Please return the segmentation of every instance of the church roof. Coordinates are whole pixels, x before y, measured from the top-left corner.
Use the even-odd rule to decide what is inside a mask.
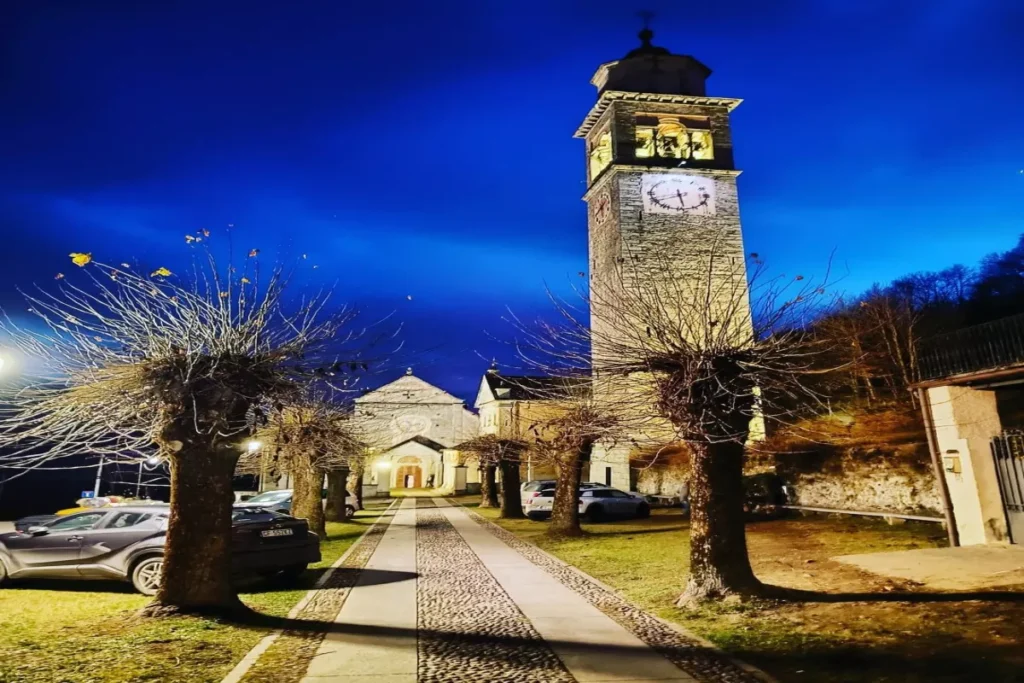
[[[485,375],[485,382],[496,400],[549,400],[566,397],[576,388],[588,387],[590,382],[589,378],[576,378],[541,376],[506,376],[490,372]]]
[[[387,448],[388,452],[403,445],[410,442],[414,442],[439,452],[447,448],[448,447],[423,435],[416,435],[410,438],[394,444]]]
[[[398,379],[369,392],[355,399],[355,403],[422,404],[465,405],[463,400],[411,374],[406,374]]]

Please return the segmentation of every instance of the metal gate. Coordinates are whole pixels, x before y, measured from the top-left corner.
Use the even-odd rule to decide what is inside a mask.
[[[1024,544],[1024,433],[1008,433],[993,439],[991,443],[997,476],[1012,543]]]

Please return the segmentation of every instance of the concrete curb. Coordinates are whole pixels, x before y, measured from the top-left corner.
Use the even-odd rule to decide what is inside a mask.
[[[356,549],[367,535],[381,523],[383,519],[379,519],[367,528],[329,568],[306,594],[289,612],[286,618],[290,620],[295,619],[327,582],[334,573]],[[282,633],[283,629],[277,629],[267,635],[249,651],[221,681],[221,683],[239,683],[257,661],[271,646]],[[382,517],[391,511],[400,500],[396,499],[382,512]]]
[[[530,543],[536,550],[555,562],[622,600],[636,609],[644,612],[664,625],[689,639],[693,640],[727,660],[740,669],[766,683],[780,683],[780,681],[762,670],[725,652],[711,642],[679,625],[658,616],[638,606],[617,590],[601,581],[534,544],[524,539],[519,539],[526,543]],[[489,526],[493,526],[507,532],[503,528],[460,503],[454,503]]]

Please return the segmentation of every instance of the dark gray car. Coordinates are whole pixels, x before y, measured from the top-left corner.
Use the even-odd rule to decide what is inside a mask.
[[[149,505],[99,508],[62,517],[44,526],[35,526],[24,532],[0,534],[0,584],[6,579],[37,578],[92,579],[117,579],[130,581],[139,592],[149,595],[155,594],[159,586],[169,510],[167,506]],[[236,508],[233,512],[232,571],[237,574],[301,574],[309,563],[320,561],[319,538],[309,531],[305,521],[260,508]]]

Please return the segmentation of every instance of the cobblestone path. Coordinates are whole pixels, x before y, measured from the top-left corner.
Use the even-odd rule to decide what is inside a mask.
[[[769,679],[762,674],[737,663],[639,609],[594,580],[466,510],[439,499],[406,499],[370,549],[371,554],[354,586],[346,586],[347,597],[312,660],[303,683],[558,683],[612,681],[619,683],[752,683]]]

